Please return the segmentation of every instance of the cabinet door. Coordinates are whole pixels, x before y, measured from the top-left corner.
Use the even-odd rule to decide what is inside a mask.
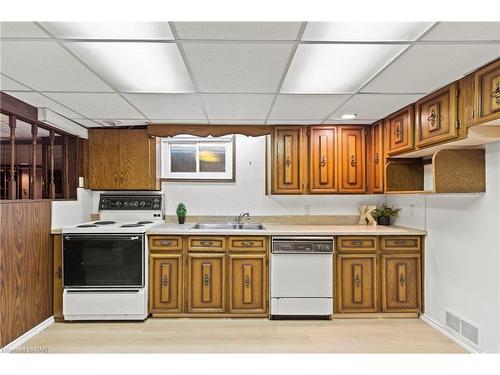
[[[382,311],[387,312],[420,312],[421,300],[421,274],[420,270],[421,264],[421,259],[420,254],[392,254],[381,256],[381,277],[382,299]]]
[[[188,312],[199,312],[210,313],[225,312],[225,260],[226,254],[188,253]]]
[[[414,149],[414,108],[412,104],[388,117],[385,123],[386,128],[387,152],[388,155],[393,155],[399,153],[410,151]]]
[[[273,168],[273,193],[278,194],[300,194],[304,191],[303,176],[304,161],[302,148],[303,146],[303,131],[301,127],[275,127],[274,131]]]
[[[416,147],[423,147],[437,143],[451,140],[456,138],[458,134],[457,129],[458,126],[457,121],[458,108],[457,103],[457,84],[454,83],[420,100],[416,104]]]
[[[174,254],[157,254],[155,253],[150,255],[150,283],[149,287],[150,307],[150,312],[166,312],[179,313],[183,311],[183,278],[182,253]]]
[[[377,312],[376,254],[359,255],[355,254],[338,254],[337,259],[336,289],[337,313]]]
[[[151,154],[156,154],[156,148],[152,146],[146,129],[129,129],[125,130],[121,130],[120,137],[120,188],[124,190],[146,190],[155,188],[156,169],[152,162],[156,158],[151,158]]]
[[[339,169],[340,183],[339,192],[350,193],[361,193],[366,191],[365,174],[365,131],[364,127],[357,127],[341,126],[338,128],[339,134]]]
[[[120,179],[121,173],[120,160],[121,158],[120,153],[121,131],[113,129],[93,129],[89,131],[89,188],[96,190],[115,190],[120,189]]]
[[[337,192],[337,186],[336,135],[336,127],[310,127],[310,171],[309,181],[311,193],[332,193]]]
[[[382,193],[384,190],[383,182],[384,174],[383,128],[383,122],[378,122],[373,124],[370,130],[370,136],[369,138],[370,142],[368,160],[367,159],[369,182],[369,188],[372,193]]]
[[[265,313],[267,309],[266,302],[267,279],[266,262],[266,254],[229,254],[229,313]]]
[[[476,105],[474,120],[474,123],[482,123],[500,119],[500,60],[497,61],[479,70],[474,74]]]

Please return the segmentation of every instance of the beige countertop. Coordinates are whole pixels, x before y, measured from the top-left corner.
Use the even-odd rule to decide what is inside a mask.
[[[150,235],[247,235],[262,235],[266,236],[291,235],[333,235],[337,236],[342,235],[427,235],[426,231],[412,228],[397,226],[379,226],[357,225],[316,225],[310,224],[306,225],[292,224],[263,223],[265,229],[261,230],[246,230],[192,229],[193,223],[182,224],[184,225],[163,223],[155,227],[146,232]]]

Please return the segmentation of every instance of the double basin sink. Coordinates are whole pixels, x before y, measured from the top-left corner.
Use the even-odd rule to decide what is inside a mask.
[[[195,229],[208,230],[263,230],[266,228],[261,224],[247,223],[243,224],[233,223],[198,223],[189,229],[197,230]]]

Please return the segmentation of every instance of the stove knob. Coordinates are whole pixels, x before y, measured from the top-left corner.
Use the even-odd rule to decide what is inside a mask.
[[[160,199],[158,198],[154,198],[153,201],[154,203],[158,204],[160,201]]]
[[[122,206],[122,202],[121,201],[117,201],[116,204],[117,207],[121,207]]]
[[[129,202],[127,201],[126,200],[123,204],[124,207],[128,207],[129,206]]]
[[[145,201],[141,201],[140,204],[141,207],[143,207],[147,204],[146,203]]]
[[[159,209],[159,204],[155,204],[157,203],[153,204],[153,209]]]
[[[134,207],[138,207],[139,203],[138,201],[134,201],[133,205]]]

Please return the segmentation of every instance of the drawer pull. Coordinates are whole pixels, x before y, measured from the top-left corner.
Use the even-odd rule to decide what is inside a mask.
[[[200,244],[203,246],[211,247],[213,245],[213,241],[209,241],[203,240],[204,241],[200,241]]]
[[[497,85],[495,89],[491,94],[491,97],[496,98],[500,98],[500,83],[497,83]]]
[[[406,280],[405,275],[402,273],[401,273],[399,278],[399,282],[401,287],[404,287]]]
[[[356,246],[360,246],[364,243],[360,240],[353,240],[352,242],[351,240],[351,245]]]
[[[254,244],[254,242],[252,241],[243,241],[240,243],[244,246],[253,246]]]
[[[168,246],[172,244],[173,242],[170,240],[161,240],[159,241],[160,245],[164,246]]]
[[[359,273],[358,272],[355,276],[355,284],[356,288],[359,288],[360,286],[361,281],[361,277]]]

